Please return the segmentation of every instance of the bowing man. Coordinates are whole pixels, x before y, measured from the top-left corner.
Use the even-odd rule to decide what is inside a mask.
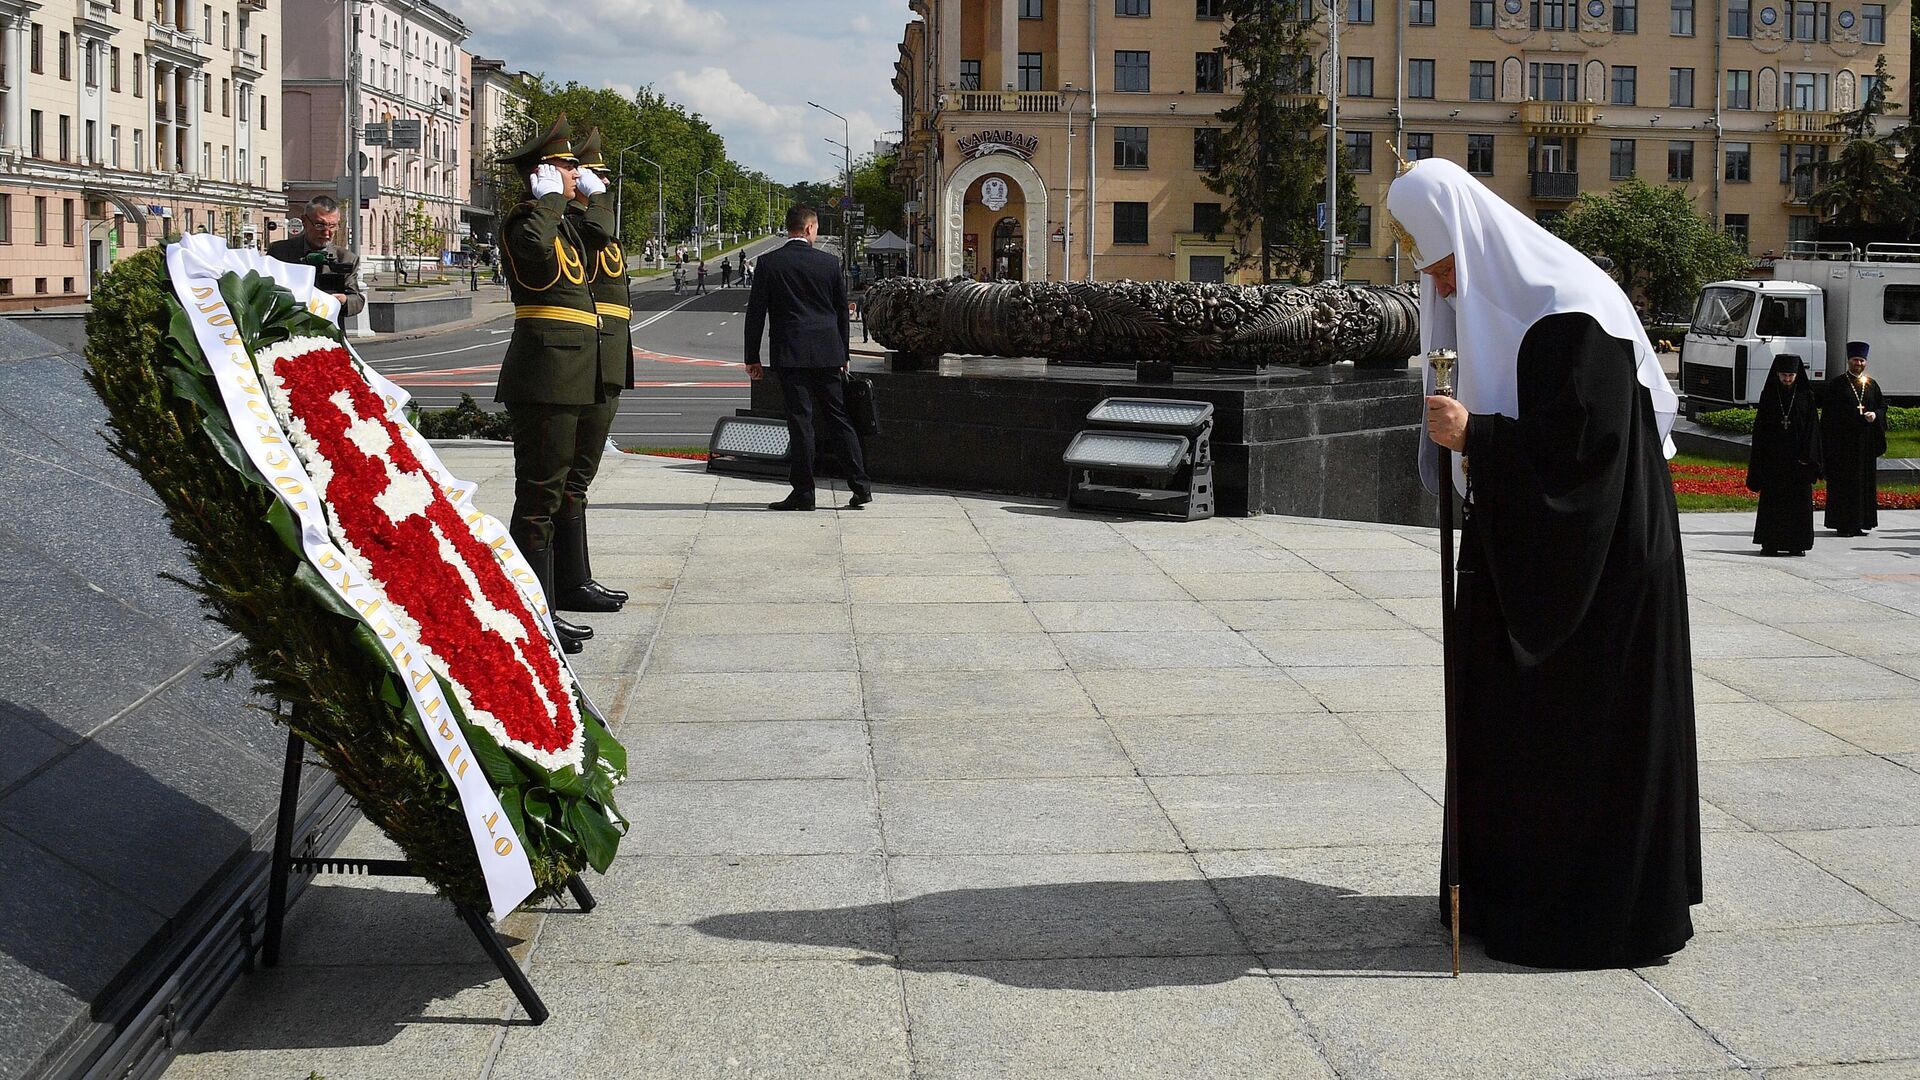
[[[1432,442],[1457,451],[1452,483],[1467,501],[1455,608],[1456,780],[1463,933],[1479,937],[1494,959],[1532,966],[1595,968],[1633,965],[1676,952],[1693,936],[1689,907],[1702,899],[1699,809],[1688,617],[1681,542],[1667,462],[1676,401],[1628,298],[1595,263],[1520,213],[1451,161],[1418,161],[1388,189],[1387,209],[1412,243],[1422,276],[1421,327],[1424,349],[1457,349],[1457,398],[1427,397],[1427,429]],[[1423,442],[1423,476],[1438,491],[1437,451]]]

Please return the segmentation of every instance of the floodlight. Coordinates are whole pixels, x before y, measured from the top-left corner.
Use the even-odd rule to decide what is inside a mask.
[[[785,420],[740,414],[718,418],[709,443],[708,471],[772,475],[785,474],[789,450],[789,434]]]
[[[1203,401],[1150,398],[1107,398],[1087,413],[1087,427],[1076,433],[1062,458],[1070,470],[1068,508],[1112,510],[1196,520],[1214,515],[1210,437],[1213,424],[1213,404]]]

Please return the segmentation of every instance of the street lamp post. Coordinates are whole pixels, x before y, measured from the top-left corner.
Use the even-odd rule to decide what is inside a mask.
[[[842,254],[843,276],[851,280],[852,239],[850,222],[851,194],[850,124],[845,116],[809,100],[809,106],[842,120],[843,124],[843,139],[840,144],[846,152],[842,212],[843,249]]]
[[[694,224],[696,253],[702,253],[705,241],[703,225],[701,180],[709,173],[716,172],[719,166],[714,166],[697,173],[695,182],[693,186],[695,199],[695,219]]]
[[[1341,258],[1338,249],[1338,170],[1341,139],[1339,124],[1339,90],[1341,77],[1340,32],[1341,12],[1338,0],[1326,0],[1329,44],[1327,67],[1327,131],[1325,193],[1326,214],[1324,280],[1338,283],[1341,275]]]
[[[1066,110],[1065,191],[1065,204],[1063,216],[1063,251],[1061,281],[1071,280],[1073,212],[1072,170],[1074,129],[1073,124],[1073,113],[1079,102],[1082,91],[1071,83],[1065,83],[1063,89],[1070,99]]]
[[[642,155],[635,155],[637,159],[654,167],[657,175],[657,193],[655,223],[654,227],[655,241],[656,269],[663,269],[665,264],[666,222],[664,211],[664,169],[660,164]]]

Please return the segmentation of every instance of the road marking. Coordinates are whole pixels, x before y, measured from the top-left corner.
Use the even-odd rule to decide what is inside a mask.
[[[632,323],[630,327],[634,330],[642,329],[677,311],[691,303],[699,297],[695,295],[663,311],[657,313],[641,321]]]
[[[377,365],[396,361],[420,359],[447,355],[484,348],[498,348],[498,343],[491,341],[442,351],[378,358],[370,362]]]

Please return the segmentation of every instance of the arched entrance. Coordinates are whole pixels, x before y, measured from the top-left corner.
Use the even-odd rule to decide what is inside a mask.
[[[1038,171],[1024,159],[1012,154],[995,153],[964,161],[949,177],[943,195],[944,277],[973,276],[986,280],[1045,280],[1048,270],[1047,226],[1050,216],[1047,189]],[[967,237],[975,237],[972,264],[969,268]],[[1004,195],[1005,201],[997,208],[990,206]],[[1006,271],[1000,272],[1000,260],[1006,258]]]

